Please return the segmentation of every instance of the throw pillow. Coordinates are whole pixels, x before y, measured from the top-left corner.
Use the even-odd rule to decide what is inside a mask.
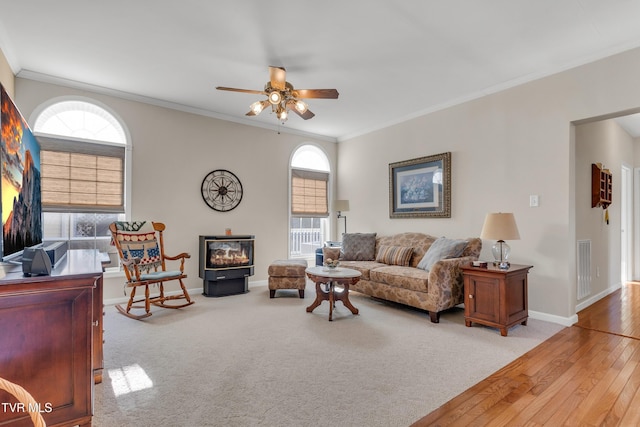
[[[429,271],[435,263],[442,259],[459,257],[463,252],[468,242],[461,239],[449,239],[444,237],[440,237],[431,245],[419,263],[417,267]]]
[[[385,245],[379,247],[378,252],[376,257],[376,261],[382,263],[390,265],[409,266],[410,261],[413,253],[413,248],[409,247],[391,246],[383,246]]]
[[[344,233],[343,238],[342,249],[343,253],[342,259],[356,261],[369,261],[375,259],[375,251],[376,233]]]
[[[322,248],[323,254],[323,260],[325,261],[329,259],[336,260],[338,260],[340,256],[341,248],[339,247],[324,247]]]

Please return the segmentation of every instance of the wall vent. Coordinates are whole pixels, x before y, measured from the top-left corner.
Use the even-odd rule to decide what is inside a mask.
[[[591,294],[591,240],[577,240],[577,300],[583,299]]]

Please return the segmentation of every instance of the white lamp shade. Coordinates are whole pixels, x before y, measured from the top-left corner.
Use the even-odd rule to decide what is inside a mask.
[[[349,211],[349,201],[347,200],[335,200],[334,203],[334,210],[336,211],[345,212]]]
[[[481,233],[480,237],[484,239],[499,240],[519,240],[520,236],[517,227],[513,213],[488,213],[485,218],[484,224]]]

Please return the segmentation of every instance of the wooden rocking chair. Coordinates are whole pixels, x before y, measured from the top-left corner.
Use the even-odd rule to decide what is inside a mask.
[[[191,256],[185,252],[175,256],[169,256],[164,253],[163,231],[166,229],[163,223],[140,221],[138,222],[114,222],[109,226],[113,239],[113,244],[116,246],[127,281],[125,287],[132,288],[126,308],[116,304],[118,311],[127,316],[137,320],[151,316],[151,304],[166,308],[181,308],[195,303],[191,299],[183,282],[187,276],[184,272],[184,261]],[[164,281],[178,280],[182,292],[176,295],[166,296],[164,292]],[[179,270],[168,271],[165,264],[165,260],[180,261]],[[137,287],[144,287],[144,298],[136,298],[136,291]],[[157,285],[158,293],[151,296],[150,285]],[[131,309],[144,309],[144,313],[139,315],[132,313]],[[172,300],[186,300],[181,304],[165,304]],[[139,304],[144,301],[144,305]]]

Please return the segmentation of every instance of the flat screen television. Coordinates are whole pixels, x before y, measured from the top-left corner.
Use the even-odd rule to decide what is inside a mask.
[[[3,261],[18,260],[24,248],[42,244],[43,235],[42,216],[40,146],[29,127],[26,121],[10,98],[2,85],[0,85],[0,101],[1,105],[0,124],[0,143],[1,147],[0,162],[1,182],[0,186],[2,229],[2,245],[0,254]]]

